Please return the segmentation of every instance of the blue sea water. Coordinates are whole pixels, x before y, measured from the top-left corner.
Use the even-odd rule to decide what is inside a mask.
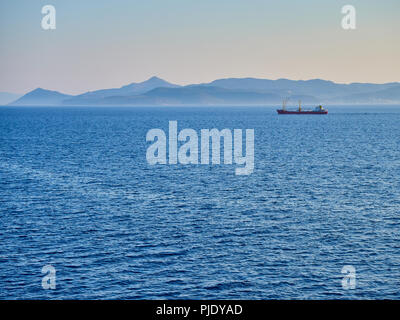
[[[400,299],[400,106],[351,107],[331,107],[328,116],[278,116],[273,108],[205,107],[178,108],[164,107],[152,108],[0,107],[0,299],[337,299]],[[163,128],[167,133],[169,120],[178,120],[178,129],[192,128],[199,132],[203,128],[255,128],[255,170],[250,176],[237,176],[234,172],[235,165],[147,165],[145,133],[152,128]],[[56,290],[42,289],[42,268],[51,264],[56,270]],[[342,268],[351,264],[356,270],[356,289],[346,290],[342,286]]]

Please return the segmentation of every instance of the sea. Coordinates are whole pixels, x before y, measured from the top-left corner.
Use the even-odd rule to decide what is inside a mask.
[[[400,106],[361,106],[329,106],[329,115],[278,115],[274,107],[165,107],[0,107],[0,299],[400,299]],[[254,129],[254,172],[248,175],[235,175],[235,165],[147,164],[146,151],[150,144],[145,137],[149,130],[159,128],[168,133],[168,122],[177,120],[179,130],[189,127],[199,133],[201,129]]]

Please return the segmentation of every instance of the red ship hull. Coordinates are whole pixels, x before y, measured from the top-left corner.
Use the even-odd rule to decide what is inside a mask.
[[[279,109],[278,111],[277,109],[278,114],[328,114],[328,110],[316,111],[291,111]]]

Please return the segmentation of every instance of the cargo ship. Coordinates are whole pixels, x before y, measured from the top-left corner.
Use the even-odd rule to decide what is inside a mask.
[[[311,110],[303,110],[301,106],[301,101],[299,101],[299,106],[297,110],[287,110],[286,107],[286,100],[284,100],[283,103],[282,109],[279,109],[277,110],[278,114],[328,114],[328,110],[323,108],[322,105],[320,105]]]

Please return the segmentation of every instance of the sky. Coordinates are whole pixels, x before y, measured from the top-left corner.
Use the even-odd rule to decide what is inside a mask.
[[[118,87],[134,82],[140,82],[154,76],[179,84],[201,83],[227,77],[249,77],[275,79],[282,78],[307,80],[318,78],[342,83],[359,82],[383,83],[400,81],[400,0],[394,0],[279,0],[116,0],[112,1],[100,0],[0,0],[0,92],[25,93],[38,87],[70,94],[77,94],[96,89]],[[342,6],[352,4],[356,10],[356,30],[346,30],[341,27]],[[49,4],[56,8],[56,30],[42,30],[42,7]]]

